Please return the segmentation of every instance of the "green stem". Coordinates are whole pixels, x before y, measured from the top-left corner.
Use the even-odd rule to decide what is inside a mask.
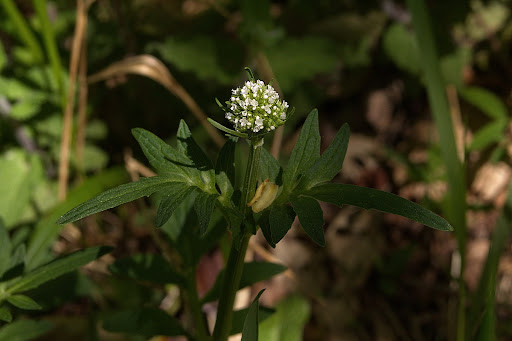
[[[209,336],[207,327],[204,315],[202,311],[197,291],[196,281],[195,268],[191,268],[187,275],[188,284],[186,290],[187,300],[194,326],[195,336],[194,340],[201,341],[205,341],[209,340]]]
[[[245,219],[242,229],[240,240],[233,240],[226,267],[223,284],[218,307],[217,318],[213,335],[213,341],[227,341],[231,329],[233,314],[233,306],[236,293],[239,287],[244,265],[244,260],[250,237],[252,236],[249,220]],[[249,212],[247,204],[254,195],[259,175],[259,165],[261,153],[261,139],[251,141],[250,153],[244,181],[239,209],[244,216]]]
[[[463,341],[466,337],[466,290],[463,278],[465,265],[466,241],[467,236],[465,215],[466,211],[466,195],[465,172],[458,156],[445,85],[440,69],[439,59],[428,12],[424,0],[407,0],[408,6],[411,12],[417,43],[421,47],[420,60],[423,70],[427,92],[435,123],[439,134],[442,158],[446,166],[447,177],[450,189],[447,196],[446,214],[455,229],[461,261],[459,280],[457,328],[457,341]]]

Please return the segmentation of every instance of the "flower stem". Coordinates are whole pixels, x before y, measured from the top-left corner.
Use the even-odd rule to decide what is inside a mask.
[[[213,335],[213,341],[227,341],[231,329],[233,313],[233,306],[236,293],[239,287],[244,265],[244,260],[250,238],[252,234],[250,226],[249,219],[245,219],[241,227],[241,231],[240,240],[233,241],[226,266],[221,294],[218,307],[217,318]],[[251,140],[251,147],[244,181],[239,209],[244,216],[248,213],[247,204],[254,195],[259,175],[259,165],[262,141],[258,140]]]

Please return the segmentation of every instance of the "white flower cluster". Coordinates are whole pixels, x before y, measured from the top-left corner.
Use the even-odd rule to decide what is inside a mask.
[[[265,85],[263,81],[259,80],[255,81],[247,81],[243,87],[232,90],[232,97],[226,102],[228,106],[225,117],[232,123],[238,132],[247,133],[265,133],[274,130],[279,126],[283,124],[287,118],[286,113],[289,106],[286,101],[280,101],[278,94],[271,85]]]

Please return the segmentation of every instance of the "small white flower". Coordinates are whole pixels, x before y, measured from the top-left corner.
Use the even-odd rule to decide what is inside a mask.
[[[283,124],[287,117],[286,112],[288,108],[288,103],[284,101],[280,101],[278,94],[271,85],[265,85],[263,81],[259,80],[255,81],[246,81],[243,86],[232,90],[232,95],[228,104],[230,112],[226,113],[226,119],[233,123],[236,130],[240,132],[250,133],[264,133],[275,130],[279,126]]]

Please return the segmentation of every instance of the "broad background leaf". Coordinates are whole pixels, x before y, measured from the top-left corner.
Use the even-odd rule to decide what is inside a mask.
[[[260,333],[259,340],[262,341],[299,341],[303,340],[303,330],[305,325],[309,319],[311,311],[308,301],[302,297],[298,296],[290,296],[279,303],[276,307],[276,312],[266,320],[260,324],[259,333]]]
[[[25,320],[19,320],[11,323],[5,326],[0,329],[0,341],[25,341],[32,340],[46,333],[52,328],[53,324],[49,322],[45,321]]]

